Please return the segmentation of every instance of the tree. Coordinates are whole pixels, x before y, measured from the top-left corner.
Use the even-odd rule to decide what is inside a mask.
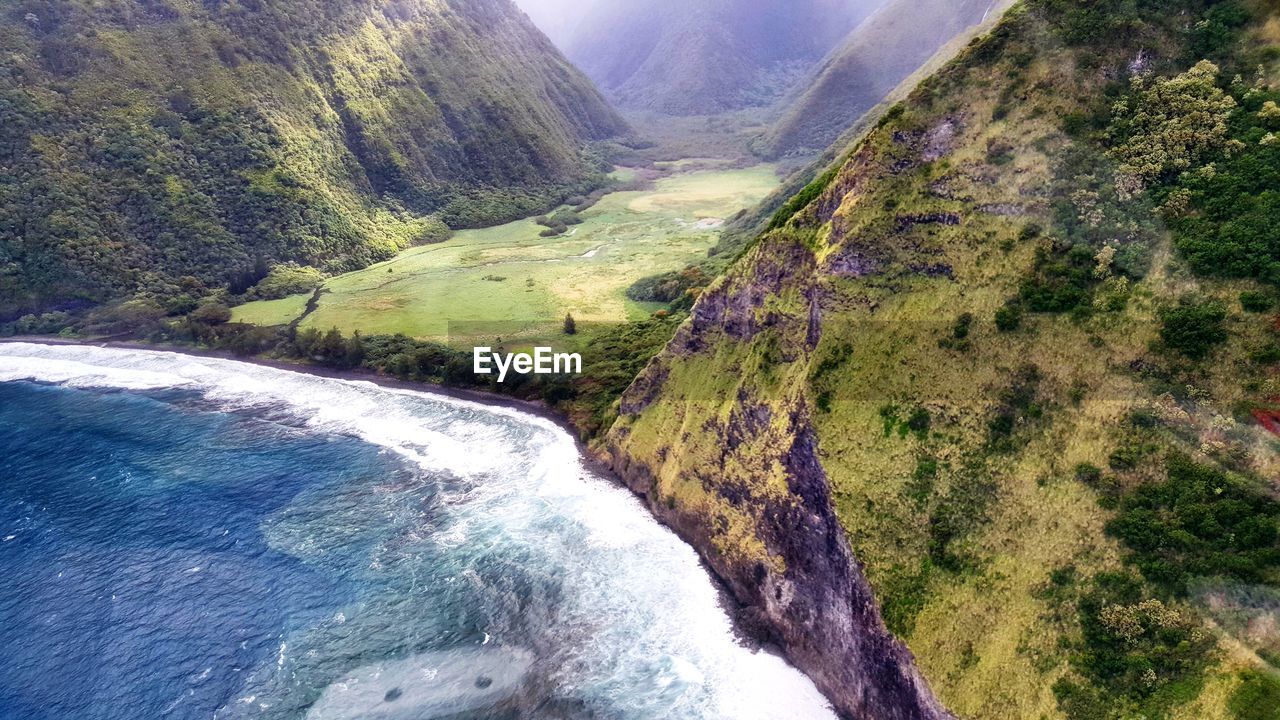
[[[1217,86],[1219,67],[1206,60],[1199,63],[1186,72],[1172,78],[1159,79],[1148,86],[1144,77],[1133,78],[1131,96],[1115,104],[1112,136],[1118,143],[1109,154],[1120,163],[1116,175],[1116,185],[1122,197],[1133,197],[1151,183],[1190,169],[1211,153],[1233,149],[1239,143],[1229,138],[1229,120],[1237,101]]]
[[[193,321],[207,325],[219,325],[224,324],[230,321],[232,317],[232,312],[230,308],[218,302],[207,302],[199,306],[189,314],[189,318]]]
[[[345,356],[347,349],[346,343],[340,331],[335,327],[323,335],[316,350],[317,359],[326,363]]]

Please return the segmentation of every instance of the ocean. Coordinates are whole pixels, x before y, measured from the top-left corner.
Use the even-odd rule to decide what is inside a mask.
[[[236,362],[152,351],[0,343],[0,660],[0,719],[63,720],[174,718],[404,718],[720,719],[832,718],[828,705],[805,677],[774,654],[751,647],[734,630],[721,592],[690,548],[654,521],[637,499],[585,463],[572,439],[552,422],[515,410]]]

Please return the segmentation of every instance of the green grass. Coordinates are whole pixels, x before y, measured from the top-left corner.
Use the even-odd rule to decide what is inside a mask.
[[[692,172],[659,179],[651,190],[611,193],[582,215],[584,222],[558,238],[539,237],[542,227],[528,219],[486,229],[461,231],[447,242],[410,249],[391,260],[328,280],[317,308],[300,327],[378,334],[403,333],[414,337],[461,342],[495,338],[528,340],[558,333],[565,312],[586,323],[612,323],[646,317],[662,305],[626,300],[625,290],[633,281],[651,274],[679,269],[700,259],[717,240],[720,221],[760,200],[779,183],[772,165],[761,165],[747,169]],[[234,320],[258,324],[284,324],[299,317],[308,297],[302,295],[281,300],[249,303],[235,309]]]
[[[306,293],[273,300],[260,301],[237,307],[233,311],[233,319],[237,322],[268,326],[288,324],[302,314],[312,293]]]

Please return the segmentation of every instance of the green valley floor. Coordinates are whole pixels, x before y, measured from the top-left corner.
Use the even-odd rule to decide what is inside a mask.
[[[704,169],[709,163],[690,160],[666,165],[676,173],[656,180],[648,190],[613,192],[581,215],[583,221],[559,237],[540,237],[543,227],[528,219],[486,229],[460,231],[447,242],[410,249],[388,261],[330,279],[323,286],[317,306],[301,320],[300,328],[338,329],[348,334],[356,330],[366,335],[403,333],[417,338],[460,343],[498,338],[530,341],[559,333],[561,320],[569,312],[582,324],[613,323],[645,317],[664,306],[660,303],[637,303],[626,298],[626,288],[642,277],[682,268],[703,258],[716,242],[721,224],[737,212],[758,202],[779,184],[775,165],[764,164],[744,169]],[[288,324],[305,314],[310,294],[251,303],[235,308],[233,321],[264,325]],[[637,172],[623,167],[614,175],[624,182],[632,180]]]

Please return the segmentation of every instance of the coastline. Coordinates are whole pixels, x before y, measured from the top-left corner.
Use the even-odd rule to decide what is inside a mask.
[[[823,708],[824,712],[829,712],[829,705],[801,671],[795,667],[786,658],[785,653],[769,648],[761,654],[760,643],[754,642],[754,637],[745,642],[737,613],[737,607],[718,576],[702,561],[700,554],[690,547],[675,533],[671,532],[640,503],[630,501],[632,494],[624,483],[620,483],[613,474],[604,475],[589,473],[595,477],[589,477],[579,469],[579,462],[585,465],[589,462],[584,460],[575,461],[561,439],[554,439],[554,434],[547,424],[532,420],[529,415],[522,419],[498,409],[495,413],[482,413],[468,405],[466,410],[455,408],[451,410],[429,401],[430,410],[422,418],[421,427],[441,430],[449,435],[449,420],[444,420],[442,425],[433,420],[436,413],[442,413],[446,416],[459,411],[465,411],[467,418],[477,415],[483,415],[483,419],[477,420],[481,427],[489,427],[488,423],[500,423],[500,427],[507,427],[514,424],[516,428],[533,425],[537,428],[533,437],[540,447],[548,439],[557,448],[549,465],[553,470],[553,474],[568,472],[578,476],[582,479],[566,483],[556,480],[549,483],[550,493],[535,492],[524,483],[514,483],[515,492],[485,493],[487,492],[474,493],[476,497],[485,498],[495,495],[509,495],[522,498],[520,505],[514,507],[538,506],[541,511],[556,512],[568,516],[573,512],[580,516],[604,516],[604,518],[618,518],[618,524],[625,525],[626,529],[621,544],[613,533],[614,528],[612,524],[598,530],[608,537],[602,542],[582,543],[580,534],[575,531],[564,535],[570,541],[565,545],[569,550],[561,555],[567,560],[569,566],[576,566],[581,556],[587,567],[603,569],[598,576],[598,582],[589,587],[613,587],[612,583],[615,577],[620,582],[630,582],[631,579],[648,577],[655,588],[668,588],[667,578],[691,578],[699,592],[691,593],[689,597],[699,598],[700,602],[699,608],[704,614],[689,617],[695,620],[704,619],[711,630],[709,636],[717,643],[703,643],[698,647],[730,648],[728,657],[736,657],[741,660],[741,665],[714,661],[709,666],[724,671],[724,667],[748,667],[763,666],[772,671],[773,676],[781,675],[788,679],[787,683],[779,686],[788,689],[797,689],[804,692],[804,700],[807,706],[813,706],[816,715],[819,707]],[[61,373],[45,375],[45,368],[39,363],[28,365],[27,357],[56,357],[56,359],[75,360],[79,359],[95,365],[101,361],[101,366],[124,369],[136,369],[145,374],[154,369],[161,379],[152,386],[142,383],[135,386],[128,382],[128,376],[120,378],[120,392],[127,396],[137,392],[144,396],[149,392],[165,393],[169,385],[164,383],[167,377],[177,380],[181,377],[196,378],[196,387],[216,387],[234,393],[253,392],[251,388],[261,387],[266,393],[266,409],[265,413],[260,413],[256,405],[243,406],[244,414],[253,418],[262,418],[269,422],[276,416],[270,406],[280,402],[285,402],[292,405],[293,398],[297,396],[302,408],[320,415],[325,415],[325,407],[346,405],[346,398],[357,397],[357,401],[352,404],[364,416],[372,416],[379,419],[384,410],[401,409],[401,402],[417,402],[407,397],[402,400],[388,396],[365,383],[368,378],[366,373],[308,373],[297,375],[292,375],[292,379],[279,375],[262,374],[251,367],[281,369],[296,372],[292,365],[276,363],[252,363],[248,366],[230,365],[220,365],[221,357],[209,352],[175,352],[169,354],[170,348],[149,343],[97,342],[67,342],[63,337],[59,343],[41,342],[39,338],[25,337],[2,341],[14,346],[14,350],[24,348],[12,357],[6,356],[0,359],[0,363],[8,364],[11,359],[18,362],[13,368],[22,368],[22,372],[15,373],[15,381],[20,385],[35,380],[35,384],[46,384],[37,379],[44,375],[52,382],[61,383],[64,379],[77,377],[81,370],[85,373],[92,373],[91,368],[79,368],[75,363],[69,363],[69,375]],[[660,574],[642,572],[638,574],[630,569],[623,571],[615,565],[599,564],[591,565],[590,554],[594,551],[584,547],[588,543],[592,548],[601,547],[606,549],[600,552],[615,553],[620,552],[622,548],[630,548],[632,541],[636,542],[649,537],[658,537],[665,547],[681,548],[675,556],[681,560],[681,565],[664,568]],[[371,501],[366,499],[364,495],[353,495],[344,489],[340,492],[335,491],[332,496],[338,499],[338,507],[347,507],[349,503],[356,503],[366,507],[366,511],[373,511],[380,516],[391,514],[379,498],[389,492],[387,488],[391,488],[398,492],[405,488],[412,493],[419,492],[419,483],[407,483],[385,484],[378,476],[371,479],[371,486],[377,489],[369,495],[377,495]],[[419,532],[434,532],[435,528],[445,527],[445,523],[438,523],[435,513],[428,516],[419,514],[414,510],[406,516],[397,511],[391,526],[397,532],[412,532],[414,537],[419,537]],[[627,629],[635,615],[628,610],[627,602],[600,605],[597,595],[588,591],[583,597],[596,598],[596,605],[600,606],[600,610],[590,615],[602,622]],[[40,405],[27,406],[19,402],[13,406],[14,429],[21,433],[28,420],[34,420],[44,413]],[[253,494],[248,505],[244,505],[244,498],[240,496],[228,496],[226,507],[214,507],[214,519],[222,512],[238,512],[239,507],[260,507],[259,496]],[[183,356],[189,359],[200,359],[207,356],[215,363],[216,373],[210,373],[210,384],[205,383],[201,370],[183,360]],[[366,515],[352,515],[350,519],[346,515],[338,514],[344,525],[356,521],[355,527],[363,529],[380,527],[377,523]],[[643,592],[620,594],[616,597],[631,598],[649,596],[650,600],[643,601],[663,612],[664,603],[661,599],[662,593]],[[400,436],[393,431],[380,442],[367,438],[364,442],[373,442],[388,448],[406,437],[409,442],[417,442],[420,438],[419,433],[408,436]],[[321,382],[318,387],[314,380],[307,382],[306,377],[318,377],[338,379],[355,380],[365,389],[352,388],[350,385],[344,388],[338,384]],[[326,506],[323,497],[306,496],[301,494],[297,496],[304,503],[307,511],[313,511]],[[543,541],[551,546],[558,542],[556,538],[562,537],[562,532],[557,528],[538,526],[543,532]],[[526,466],[522,455],[512,456],[517,465],[511,465],[512,460],[507,460],[503,467],[516,469],[516,478],[521,478]],[[337,426],[326,424],[319,432],[336,432],[343,433],[347,426],[347,415],[340,415]],[[108,415],[104,423],[98,427],[89,426],[86,432],[99,433],[103,427],[112,427],[121,421],[131,421]],[[504,512],[495,511],[494,507],[501,511],[503,506],[482,506],[485,513],[485,520],[507,518]],[[205,406],[188,404],[181,394],[177,406],[179,411],[194,410],[196,414],[204,413]],[[112,347],[125,354],[138,353],[131,357],[123,354],[118,357],[97,355],[95,350],[89,348]],[[78,408],[82,401],[87,403],[83,407],[94,407],[89,399],[73,396],[66,401]],[[449,396],[464,396],[468,402],[480,400],[480,393],[448,393]],[[521,524],[516,524],[517,532],[513,535],[517,542],[525,542],[527,537]],[[608,502],[599,502],[594,495],[576,490],[577,486],[590,486],[596,488],[590,492],[599,493],[599,498]],[[443,501],[449,505],[463,505],[462,501],[445,493]],[[481,447],[488,447],[488,433],[475,437],[475,442]],[[237,376],[254,378],[256,382],[247,387],[236,381]],[[582,521],[581,527],[597,533],[595,520]],[[425,502],[415,496],[405,506],[415,509]],[[102,387],[115,387],[114,375],[106,375]],[[49,459],[52,465],[63,465],[66,461],[56,454]],[[429,467],[434,456],[433,452],[425,452],[421,455],[429,460],[421,463]],[[166,352],[163,356],[151,356],[155,359],[147,360],[146,354],[153,351]],[[54,347],[65,347],[63,351],[49,350],[41,351],[39,346]],[[511,439],[502,433],[497,433],[494,438],[500,438],[504,444]],[[237,462],[239,455],[223,456],[233,464]],[[524,410],[518,402],[507,402],[503,407],[520,407]],[[517,438],[525,438],[525,430],[517,429]],[[267,504],[265,512],[275,512],[275,505]],[[522,512],[515,512],[514,516],[518,520],[526,518]],[[511,612],[526,612],[525,608],[518,605]],[[484,552],[488,553],[493,546],[486,540]],[[103,391],[102,395],[116,396],[116,391]],[[184,524],[191,520],[186,515],[179,515]],[[631,523],[636,523],[636,527],[643,528],[643,532],[631,529]],[[254,515],[250,522],[251,526],[261,520]],[[707,655],[708,659],[717,660],[724,652],[719,655]],[[240,405],[231,403],[232,413],[238,413],[236,409]],[[288,649],[297,653],[291,638]],[[640,560],[648,559],[650,553],[641,553]],[[624,557],[613,562],[625,561],[628,566],[632,562]],[[464,428],[470,427],[471,420],[461,422]],[[352,428],[364,427],[364,423],[348,425]],[[166,465],[159,469],[167,474],[170,468]],[[164,448],[173,447],[171,442],[163,442]],[[748,654],[753,655],[760,654],[758,659],[749,659]],[[401,527],[401,521],[407,521],[407,530]],[[176,507],[179,514],[187,511],[182,507]],[[420,383],[398,383],[405,387]],[[587,667],[609,667],[606,663]],[[681,611],[685,608],[682,603],[675,608]],[[786,664],[786,674],[782,673],[783,669],[782,662]],[[653,557],[663,557],[661,553],[654,553]],[[363,401],[367,397],[372,397],[372,402]],[[288,474],[304,474],[300,472],[296,473],[291,469]],[[647,614],[639,614],[639,618],[645,619]],[[435,396],[434,391],[423,397]],[[274,652],[274,640],[269,649]],[[615,515],[624,509],[626,514]],[[198,360],[191,360],[198,364],[205,364]],[[218,414],[218,406],[211,410]],[[19,343],[32,343],[32,345],[19,345]],[[140,427],[147,427],[146,423],[140,423]],[[663,630],[664,633],[672,633],[672,630]],[[270,432],[265,437],[275,437]],[[386,383],[380,383],[378,387],[384,387]],[[287,433],[289,437],[293,437],[295,433]],[[644,620],[645,625],[651,626],[648,621]],[[677,628],[673,634],[680,635]],[[294,426],[285,419],[285,424]],[[87,348],[78,352],[76,348]],[[187,437],[183,436],[183,442],[187,442]],[[283,656],[283,645],[279,653]],[[429,483],[420,487],[430,487]],[[611,612],[619,612],[615,617]],[[681,619],[686,615],[676,615]],[[490,642],[487,636],[484,643]],[[228,396],[218,395],[221,399]],[[421,388],[412,388],[419,392]],[[96,391],[91,395],[100,395]],[[381,426],[375,423],[375,429]],[[43,396],[36,396],[37,401]],[[779,714],[775,716],[781,717],[786,715]],[[562,496],[568,500],[561,501]],[[230,445],[233,449],[239,446]],[[147,387],[155,387],[153,391]],[[33,428],[39,429],[34,423]],[[135,392],[131,387],[137,387]],[[585,497],[585,502],[579,499]],[[286,549],[278,552],[288,552]],[[836,720],[832,715],[830,720]],[[239,359],[231,362],[238,363]],[[442,399],[447,396],[439,395]],[[384,441],[390,445],[383,445]],[[245,477],[243,473],[238,477]],[[25,397],[19,394],[19,398]],[[238,423],[234,427],[239,428]],[[115,435],[109,432],[109,436]],[[473,495],[469,492],[465,495]]]
[[[229,352],[184,345],[170,345],[128,340],[93,340],[71,339],[54,336],[14,336],[0,339],[0,344],[28,343],[33,344],[82,346],[163,352],[225,360],[308,374],[331,379],[369,382],[387,388],[422,392],[524,412],[552,422],[572,436],[585,456],[594,462],[598,462],[579,437],[578,431],[562,413],[540,401],[526,400],[491,392],[420,382],[402,380],[362,369],[340,370],[304,363],[249,356],[239,356]]]
[[[638,499],[644,512],[695,550],[700,565],[717,586],[721,608],[729,616],[734,634],[742,645],[756,652],[765,652],[785,659],[788,664],[799,669],[779,643],[776,634],[749,616],[749,607],[739,600],[726,577],[708,562],[701,548],[683,535],[676,524],[650,504],[647,494],[636,489],[614,465],[609,454],[594,451],[583,442],[576,429],[565,415],[540,401],[525,400],[483,391],[444,386],[425,382],[404,381],[365,370],[339,370],[298,362],[239,356],[229,352],[182,345],[171,345],[105,338],[96,340],[72,339],[54,336],[15,336],[0,339],[0,345],[18,343],[96,347],[164,352],[190,356],[226,360],[338,380],[369,382],[385,388],[426,393],[523,412],[554,423],[572,438],[584,463]]]

